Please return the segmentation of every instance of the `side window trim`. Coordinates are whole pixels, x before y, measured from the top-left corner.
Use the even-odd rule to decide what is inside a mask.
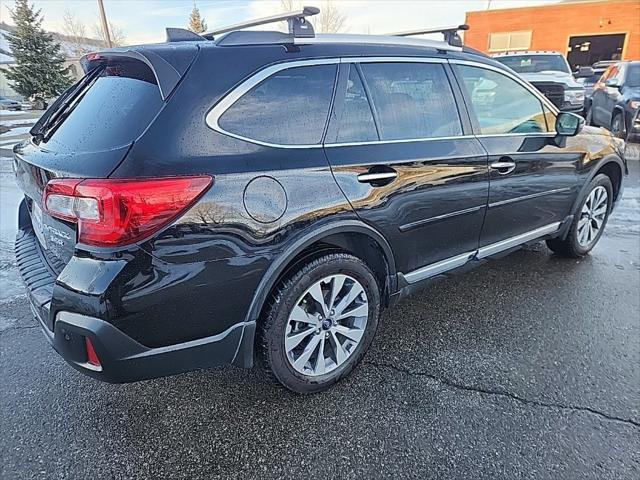
[[[461,65],[479,68],[495,72],[513,80],[524,88],[540,101],[543,112],[548,109],[552,115],[557,116],[559,111],[552,103],[537,90],[516,76],[500,68],[474,61],[457,60],[449,60],[454,72],[458,86],[463,80],[461,71],[456,66]],[[494,137],[509,137],[518,136],[541,137],[554,137],[558,134],[555,131],[555,126],[547,132],[517,133],[499,133],[483,134],[469,96],[464,88],[460,87],[465,104],[470,115],[475,137],[479,138]],[[547,124],[545,114],[545,123]]]
[[[378,137],[379,142],[382,138],[381,133],[379,113],[373,100],[369,86],[365,76],[364,75],[360,63],[351,63],[349,68],[354,68],[358,75],[363,86],[367,100],[373,116],[376,133]]]
[[[473,124],[473,117],[466,100],[462,86],[458,83],[458,79],[453,67],[451,64],[447,63],[444,68],[451,90],[453,94],[462,128],[463,135],[472,135],[474,131]]]
[[[339,57],[320,59],[286,61],[273,64],[255,72],[219,100],[205,115],[205,122],[209,128],[221,134],[252,143],[275,148],[292,149],[335,147],[339,146],[388,143],[400,143],[471,138],[481,136],[475,116],[469,106],[469,99],[460,84],[460,75],[454,65],[467,65],[495,71],[516,81],[540,100],[540,102],[556,116],[559,109],[528,84],[505,70],[481,62],[433,57],[382,56],[380,57]],[[340,77],[342,69],[338,67],[329,111],[321,143],[316,144],[276,144],[245,137],[225,130],[219,125],[218,120],[226,110],[251,89],[272,75],[286,69],[305,66],[320,65],[348,65],[355,64],[366,91],[373,112],[376,128],[379,133],[379,121],[375,107],[371,101],[368,87],[359,67],[361,63],[377,63],[384,62],[435,63],[443,64],[446,73],[457,104],[458,112],[463,128],[463,134],[453,136],[370,141],[345,143],[331,143],[334,132],[331,125],[335,107],[339,101],[338,88],[341,92],[342,85]],[[554,136],[555,132],[527,134],[541,136]],[[491,134],[483,136],[514,136],[523,134]],[[471,132],[467,130],[465,111],[470,121]],[[451,74],[446,65],[451,65],[455,82],[451,81]]]
[[[251,75],[219,100],[209,111],[205,117],[205,123],[213,130],[224,135],[252,143],[270,147],[293,149],[323,148],[324,142],[324,136],[327,131],[328,122],[331,115],[337,82],[338,68],[336,68],[336,78],[334,78],[334,84],[329,112],[325,121],[323,132],[323,136],[320,142],[316,144],[282,144],[272,143],[250,138],[225,130],[219,124],[219,120],[226,111],[232,106],[242,97],[262,82],[278,72],[288,69],[300,67],[322,65],[334,65],[339,66],[340,62],[340,58],[334,58],[330,59],[321,59],[305,60],[282,62],[274,64],[262,69]]]

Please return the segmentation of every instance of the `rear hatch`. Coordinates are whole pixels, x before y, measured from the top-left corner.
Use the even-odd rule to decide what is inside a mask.
[[[89,70],[87,75],[58,99],[31,130],[32,138],[14,148],[14,166],[18,185],[23,190],[35,233],[45,256],[57,272],[71,259],[76,243],[76,224],[48,216],[43,205],[43,193],[47,182],[55,178],[106,178],[124,158],[134,142],[150,124],[163,106],[164,100],[155,74],[151,66],[137,59],[124,56],[112,58],[95,56],[93,62],[85,62]]]

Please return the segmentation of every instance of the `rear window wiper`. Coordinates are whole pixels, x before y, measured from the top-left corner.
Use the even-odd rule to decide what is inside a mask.
[[[51,106],[47,111],[34,125],[29,132],[33,137],[36,143],[40,143],[44,138],[49,128],[53,123],[64,111],[84,87],[94,80],[103,70],[103,66],[99,66],[92,70],[74,85],[64,92]]]

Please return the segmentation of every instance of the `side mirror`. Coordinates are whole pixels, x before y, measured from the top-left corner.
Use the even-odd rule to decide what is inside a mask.
[[[605,81],[605,85],[606,87],[615,88],[620,88],[620,80],[616,78],[612,78]]]
[[[576,136],[584,128],[585,120],[581,116],[568,112],[561,112],[557,115],[555,128],[558,136]]]
[[[592,67],[586,66],[588,67],[580,67],[578,71],[576,72],[575,77],[578,78],[584,78],[593,76],[595,73]]]

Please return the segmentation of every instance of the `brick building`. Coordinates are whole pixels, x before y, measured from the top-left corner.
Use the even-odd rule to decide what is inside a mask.
[[[540,6],[466,12],[466,22],[471,27],[465,34],[465,44],[489,54],[507,51],[528,50],[551,50],[565,53],[572,67],[580,65],[589,65],[599,60],[640,59],[640,0],[572,0]]]

